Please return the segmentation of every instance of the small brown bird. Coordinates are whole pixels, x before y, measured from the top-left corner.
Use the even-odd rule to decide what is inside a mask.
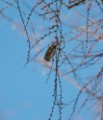
[[[50,45],[45,54],[44,59],[49,62],[54,56],[56,53],[57,45],[58,44],[55,43],[51,44],[51,47]]]

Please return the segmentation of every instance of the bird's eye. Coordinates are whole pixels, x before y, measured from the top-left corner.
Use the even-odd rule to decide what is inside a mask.
[[[56,46],[58,45],[54,45],[54,48],[58,47]]]

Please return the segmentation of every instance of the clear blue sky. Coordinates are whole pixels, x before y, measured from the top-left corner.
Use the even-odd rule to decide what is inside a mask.
[[[3,21],[2,20],[2,25],[0,25],[0,29],[3,29],[0,33],[1,38],[0,41],[0,56],[1,54],[0,61],[0,108],[1,116],[4,118],[0,120],[46,120],[48,117],[51,110],[52,103],[53,99],[52,95],[53,93],[53,86],[52,79],[49,80],[48,84],[45,84],[46,78],[47,76],[42,75],[42,71],[46,70],[45,67],[41,67],[40,65],[34,65],[38,63],[31,63],[24,69],[23,67],[25,63],[26,50],[27,48],[25,39],[20,35],[18,33],[16,30],[12,30],[11,25],[7,23],[9,22]],[[68,94],[70,94],[68,91],[70,90],[70,86],[67,81],[63,81],[64,86],[63,91],[69,93],[64,93],[65,98],[66,96],[66,100],[67,104],[69,102],[71,98]],[[71,93],[75,93],[76,88],[73,92]],[[65,114],[68,115],[68,112]]]
[[[26,68],[23,68],[24,65],[26,61],[25,56],[26,58],[27,52],[27,44],[26,39],[17,29],[13,29],[13,25],[7,21],[3,19],[0,19],[0,120],[48,120],[49,113],[50,113],[53,101],[53,96],[52,98],[53,90],[53,77],[52,75],[47,85],[45,83],[47,76],[48,75],[43,75],[44,72],[49,73],[48,69],[44,66],[40,64],[40,65],[36,62],[32,62],[28,64]],[[65,103],[68,103],[75,98],[78,92],[76,88],[75,88],[67,81],[63,79],[62,78],[63,88],[63,94]],[[78,118],[79,117],[81,116],[81,119],[77,118],[74,120],[91,120],[91,117],[86,115],[88,115],[90,111],[85,110],[84,112],[81,112],[80,116],[78,114]],[[66,120],[72,111],[72,104],[64,109],[63,110],[63,120]],[[20,20],[19,15],[16,10],[11,13],[11,11],[15,9],[11,8],[5,13],[11,16],[13,15],[15,20]],[[54,120],[58,120],[57,119],[58,112],[55,112],[55,116]],[[45,21],[40,20],[43,22]]]

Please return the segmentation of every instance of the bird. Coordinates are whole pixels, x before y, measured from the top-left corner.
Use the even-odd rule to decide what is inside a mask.
[[[44,59],[49,62],[50,62],[50,60],[54,57],[56,53],[57,45],[56,43],[52,43],[48,48],[45,54]]]

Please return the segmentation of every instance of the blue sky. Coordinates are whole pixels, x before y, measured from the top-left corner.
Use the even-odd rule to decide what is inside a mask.
[[[30,62],[32,63],[28,64],[26,68],[23,68],[24,65],[26,60],[25,58],[26,54],[27,47],[25,38],[20,35],[17,31],[12,29],[11,24],[5,21],[2,21],[2,25],[0,25],[0,27],[2,30],[0,34],[1,35],[0,46],[0,53],[1,57],[0,62],[0,73],[1,71],[0,80],[0,110],[3,117],[3,120],[43,120],[47,119],[51,110],[51,108],[53,100],[52,93],[53,95],[53,76],[51,76],[49,82],[48,80],[48,84],[44,84],[47,78],[48,77],[42,74],[47,70],[49,72],[42,64],[38,66],[38,63]],[[67,103],[76,97],[77,92],[78,93],[77,89],[72,86],[71,83],[69,86],[69,82],[65,80],[62,80],[63,84],[63,94],[66,103]],[[64,118],[63,120],[68,117],[69,109],[72,107],[68,106],[64,109]],[[82,119],[85,120],[85,119],[86,118]],[[72,90],[72,95],[71,93]],[[56,114],[57,116],[57,111]]]
[[[30,62],[25,68],[23,67],[26,61],[27,51],[28,49],[25,35],[22,30],[22,28],[20,32],[18,29],[19,28],[18,24],[14,25],[15,21],[22,25],[21,21],[20,20],[19,13],[15,10],[12,8],[7,9],[4,13],[13,18],[14,22],[13,24],[5,20],[0,18],[0,49],[0,80],[0,120],[47,120],[49,116],[51,109],[53,101],[53,96],[52,98],[53,90],[53,86],[54,74],[51,75],[47,85],[46,82],[45,84],[49,72],[48,68],[45,67],[45,65],[35,61]],[[78,89],[72,85],[69,81],[69,76],[67,81],[65,78],[61,78],[62,82],[63,90],[63,101],[68,104],[70,101],[77,97],[78,91]],[[34,26],[36,26],[37,38],[39,37],[47,30],[46,27],[48,27],[49,23],[47,20],[46,22],[42,19],[38,19],[37,15],[34,15],[32,18],[34,21],[35,19]],[[86,109],[79,114],[77,116],[74,120],[91,120],[91,116],[87,115],[91,113],[90,112],[87,107]],[[63,110],[63,120],[66,120],[72,111],[73,107],[72,103],[71,105],[66,106]],[[78,22],[77,26],[82,26],[84,23],[82,19],[80,23],[80,21],[75,19],[77,16],[73,16],[71,11],[67,13],[69,15],[64,15],[64,22],[66,22],[66,20],[72,16],[74,20],[74,23]],[[55,118],[52,120],[57,120],[58,112],[57,108],[54,114]],[[86,97],[86,93],[85,94],[81,95],[80,103]],[[87,71],[83,74],[84,76],[87,74],[92,74],[88,71]],[[69,23],[68,26],[72,23],[72,18]],[[5,5],[3,3],[0,7],[0,8]],[[33,56],[35,51],[32,51]],[[72,30],[73,26],[69,28]],[[63,30],[66,32],[67,28]],[[53,39],[54,35],[50,38]],[[41,46],[40,47],[42,46],[43,42],[41,42]],[[70,36],[66,38],[70,38],[72,36]],[[82,71],[80,71],[80,74],[82,74]],[[30,4],[32,5],[33,0]],[[42,58],[44,54],[43,52],[42,56]],[[80,11],[82,8],[81,6]],[[33,42],[36,40],[32,41]],[[48,42],[47,40],[46,43]]]

